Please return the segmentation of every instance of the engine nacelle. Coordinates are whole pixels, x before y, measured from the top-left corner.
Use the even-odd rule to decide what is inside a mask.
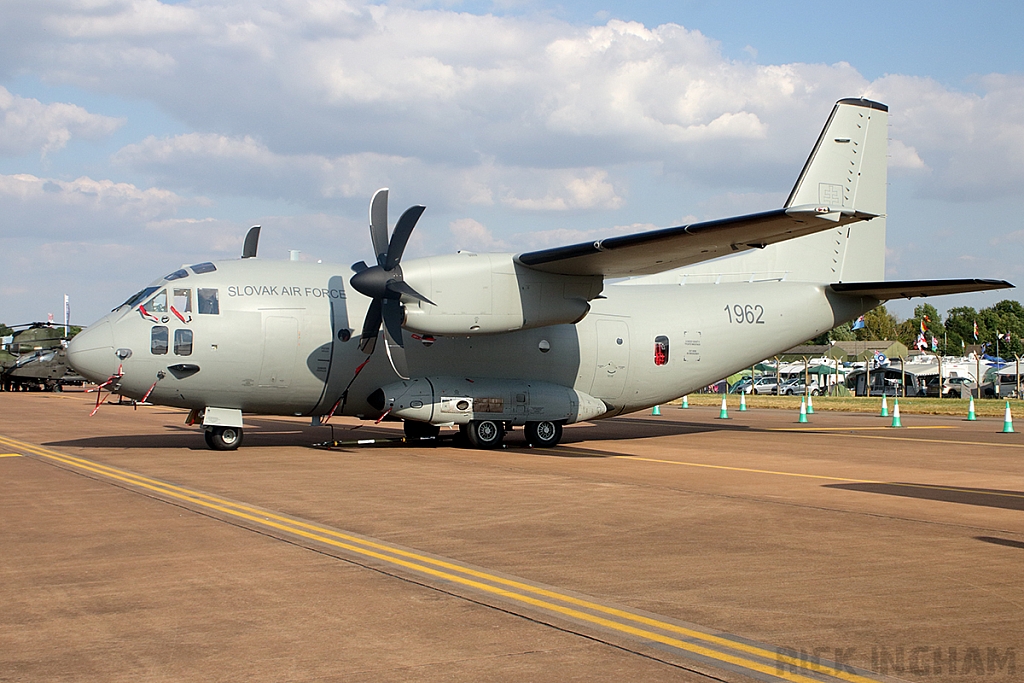
[[[436,424],[465,424],[475,419],[492,419],[522,425],[529,421],[560,421],[566,424],[593,419],[607,412],[608,408],[605,402],[571,388],[547,382],[482,378],[424,377],[397,382],[383,387],[371,397],[371,404],[381,410],[390,409],[390,414],[397,417]]]
[[[435,305],[404,297],[406,329],[424,334],[453,335],[493,334],[558,324],[579,322],[590,310],[589,301],[599,295],[603,288],[603,276],[570,276],[540,272],[515,263],[513,254],[480,254],[461,252],[456,254],[403,261],[401,265],[404,280],[415,290],[432,301]]]

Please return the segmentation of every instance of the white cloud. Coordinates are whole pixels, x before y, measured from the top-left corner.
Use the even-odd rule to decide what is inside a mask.
[[[614,19],[601,26],[576,26],[541,17],[497,17],[407,6],[272,0],[256,5],[232,0],[203,4],[166,5],[150,0],[112,2],[16,3],[15,19],[0,29],[0,62],[53,80],[148,99],[197,131],[171,140],[147,139],[125,150],[118,158],[154,174],[153,181],[169,187],[219,187],[228,194],[268,193],[298,202],[364,195],[379,185],[419,179],[430,190],[456,183],[445,199],[464,204],[496,202],[527,210],[622,207],[620,189],[594,181],[594,170],[656,162],[685,180],[745,191],[765,191],[778,173],[801,163],[832,102],[841,97],[865,93],[893,105],[892,166],[929,177],[926,190],[965,198],[1011,192],[1024,180],[1024,86],[1020,77],[991,76],[979,81],[979,94],[957,92],[928,79],[889,75],[870,84],[849,63],[763,65],[723,58],[717,41],[672,23],[654,27]],[[33,139],[36,150],[57,149],[72,134],[102,134],[115,120],[48,106],[55,121],[33,135],[8,134],[7,140]],[[524,177],[516,169],[554,171],[544,191],[473,180],[482,174]],[[203,168],[213,158],[220,177]],[[23,109],[35,101],[14,98]],[[572,188],[558,174],[574,176]]]
[[[45,222],[46,216],[38,212],[56,212],[76,222],[88,214],[92,217],[117,218],[119,223],[133,224],[173,213],[181,206],[201,201],[184,198],[170,191],[156,188],[141,189],[132,184],[81,177],[71,181],[43,178],[28,174],[0,175],[0,205],[3,209],[5,224],[15,216],[27,216],[29,225],[33,223],[31,216],[38,215],[39,222]]]
[[[882,78],[871,85],[871,93],[890,104],[893,142],[891,149],[895,165],[922,171],[920,191],[923,196],[958,201],[974,201],[1018,195],[1024,179],[1024,76],[991,75],[978,80],[979,93],[953,91],[929,78],[894,75]]]
[[[624,203],[604,169],[537,169],[501,167],[489,161],[461,169],[443,165],[428,165],[421,159],[365,152],[334,157],[311,154],[277,154],[252,136],[233,138],[222,135],[193,133],[166,138],[147,137],[143,142],[126,146],[115,155],[116,161],[154,175],[158,183],[195,191],[204,190],[228,194],[258,194],[316,203],[337,198],[368,198],[376,188],[390,184],[419,187],[421,191],[448,203],[492,205],[497,202],[515,209],[557,211],[619,208]]]
[[[0,155],[17,156],[38,150],[43,157],[65,147],[73,136],[91,139],[109,136],[123,124],[125,120],[90,113],[83,108],[72,104],[63,103],[43,104],[37,100],[14,95],[0,85]]]
[[[449,228],[455,242],[457,249],[482,252],[499,251],[505,251],[510,249],[509,245],[503,241],[495,238],[489,229],[479,222],[470,218],[462,218],[451,222]]]

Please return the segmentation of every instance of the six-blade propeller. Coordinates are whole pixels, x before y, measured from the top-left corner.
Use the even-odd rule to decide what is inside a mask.
[[[386,334],[399,346],[404,346],[401,326],[405,319],[400,297],[404,296],[435,305],[429,299],[417,292],[403,280],[400,262],[412,231],[426,207],[419,205],[413,206],[406,210],[399,219],[389,240],[387,218],[388,188],[377,190],[372,199],[370,207],[370,231],[377,264],[370,267],[363,260],[352,265],[354,274],[350,281],[352,287],[372,300],[364,320],[359,346],[364,353],[372,354],[383,322]]]

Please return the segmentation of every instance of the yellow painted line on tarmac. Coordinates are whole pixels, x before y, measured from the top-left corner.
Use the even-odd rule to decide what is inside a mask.
[[[615,459],[635,460],[658,463],[742,472],[824,480],[850,483],[871,484],[898,487],[945,491],[1012,498],[1024,498],[1024,494],[1009,492],[988,491],[944,485],[895,482],[881,480],[861,479],[846,477],[841,477],[750,468],[650,458],[639,456],[615,455],[610,458]]]
[[[893,427],[886,425],[868,427],[802,427],[780,428],[768,428],[764,431],[775,432],[818,432],[841,431],[867,431],[893,429]],[[915,430],[957,429],[960,427],[953,425],[939,425],[935,426],[917,426],[903,427],[900,429]]]
[[[1020,443],[1010,443],[967,441],[947,439],[933,439],[875,435],[857,434],[847,434],[848,438],[879,439],[883,440],[904,441],[918,443],[928,443],[952,445],[968,445],[1003,448],[1014,448],[1019,449],[1024,448],[1024,444]]]
[[[139,475],[131,472],[0,436],[0,442],[10,447],[19,447],[31,454],[109,479],[147,490],[261,526],[308,539],[416,572],[588,623],[695,654],[702,657],[794,683],[822,683],[820,679],[797,674],[793,669],[842,679],[854,683],[876,683],[876,679],[861,675],[842,667],[833,667],[814,661],[656,619],[460,565],[450,561],[431,557],[373,540],[360,537]],[[730,650],[725,652],[643,628],[649,627]]]
[[[617,459],[636,460],[650,462],[713,469],[751,473],[826,480],[859,483],[886,483],[876,480],[869,480],[791,472],[767,470],[761,469],[690,462],[651,458],[639,456],[615,455],[610,458]]]
[[[11,457],[22,457],[22,454],[18,453],[0,453],[0,458]]]

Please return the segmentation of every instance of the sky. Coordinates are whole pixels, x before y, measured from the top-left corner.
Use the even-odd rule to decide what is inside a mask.
[[[463,250],[516,252],[781,207],[837,98],[865,96],[890,106],[887,279],[986,277],[1024,283],[1024,46],[1024,6],[1018,3],[886,2],[867,0],[849,6],[814,2],[551,2],[531,0],[360,3],[328,0],[4,0],[0,26],[0,321],[13,324],[61,316],[64,294],[70,295],[73,323],[89,324],[149,282],[185,264],[239,256],[247,227],[262,224],[261,258],[283,258],[300,249],[302,259],[343,265],[372,258],[366,215],[373,190],[390,186],[392,219],[411,204],[427,205],[404,258]],[[1014,291],[932,298],[935,307],[984,306],[1021,295]],[[891,302],[888,309],[909,318],[916,302]]]

